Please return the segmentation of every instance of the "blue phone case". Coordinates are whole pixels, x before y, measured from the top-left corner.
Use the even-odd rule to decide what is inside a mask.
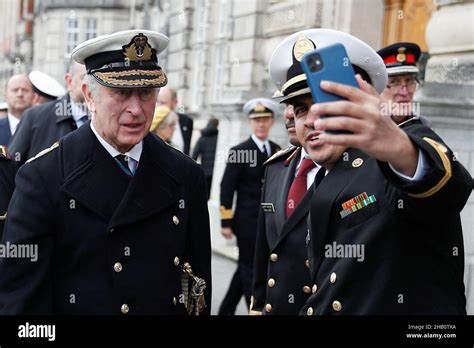
[[[301,60],[301,66],[307,77],[307,83],[310,88],[313,100],[316,103],[328,102],[344,100],[344,98],[324,91],[320,87],[320,81],[325,80],[332,81],[353,86],[359,89],[355,76],[354,70],[343,45],[338,43],[306,53]],[[311,65],[318,57],[322,63],[320,70],[314,71],[314,62],[312,69]],[[338,131],[328,130],[327,133],[351,133],[347,131]],[[322,116],[320,117],[338,117],[332,115]]]

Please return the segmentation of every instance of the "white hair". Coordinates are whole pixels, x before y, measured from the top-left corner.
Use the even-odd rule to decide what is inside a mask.
[[[83,82],[86,86],[87,88],[94,98],[97,98],[100,86],[101,86],[92,75],[88,74],[86,74],[85,76],[84,74]]]

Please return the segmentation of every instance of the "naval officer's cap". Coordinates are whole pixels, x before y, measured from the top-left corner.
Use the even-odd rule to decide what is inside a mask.
[[[321,48],[338,43],[344,45],[355,72],[361,74],[362,78],[373,85],[377,92],[381,93],[387,85],[387,72],[382,59],[370,46],[359,39],[346,33],[340,31],[329,29],[308,29],[292,34],[281,42],[274,51],[269,62],[269,69],[270,77],[275,86],[284,95],[279,100],[284,101],[297,96],[309,93],[311,93],[306,81],[306,76],[303,71],[300,63],[304,54],[315,49]]]
[[[386,66],[387,70],[389,76],[393,76],[405,74],[417,74],[419,70],[416,64],[417,64],[421,54],[421,49],[417,44],[408,42],[399,42],[385,47],[378,51],[378,53],[382,58]]]
[[[32,71],[28,74],[28,78],[32,85],[34,92],[49,99],[55,99],[63,96],[66,92],[65,88],[55,79],[49,75],[40,71]]]
[[[113,88],[153,88],[162,87],[167,84],[167,76],[158,64],[158,56],[168,45],[168,37],[158,32],[146,30],[127,30],[105,35],[83,42],[72,51],[72,57],[77,63],[85,64],[87,73],[93,76],[99,84]]]
[[[247,115],[249,119],[264,117],[273,117],[277,113],[279,109],[279,105],[274,101],[268,98],[254,98],[245,103],[243,107],[243,112]]]

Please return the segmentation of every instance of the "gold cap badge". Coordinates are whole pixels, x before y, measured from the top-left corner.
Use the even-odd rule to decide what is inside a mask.
[[[398,48],[398,53],[396,57],[396,58],[398,62],[402,62],[406,61],[406,55],[405,53],[406,49],[405,47],[402,47]]]
[[[293,50],[293,54],[295,58],[297,61],[301,61],[302,58],[304,54],[315,49],[316,47],[313,41],[312,41],[308,38],[305,36],[300,36],[297,40],[294,46]]]
[[[123,46],[123,53],[126,59],[130,61],[146,61],[151,59],[152,55],[152,49],[148,42],[148,38],[141,33],[132,38],[131,42],[127,45]]]

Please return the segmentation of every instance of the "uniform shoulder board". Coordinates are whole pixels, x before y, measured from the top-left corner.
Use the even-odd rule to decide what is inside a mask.
[[[0,159],[3,160],[10,160],[11,158],[8,152],[8,150],[6,146],[2,145],[0,145]]]
[[[290,145],[290,146],[277,152],[273,155],[265,162],[262,164],[265,165],[275,162],[277,160],[287,159],[286,158],[285,154],[286,155],[293,152],[293,151],[299,147],[293,145]]]
[[[416,123],[421,123],[420,117],[415,117],[417,116],[410,118],[403,122],[397,125],[401,128],[403,128]]]
[[[39,158],[55,149],[59,147],[59,142],[56,142],[50,147],[41,151],[35,156],[26,161],[26,163],[29,163]]]

